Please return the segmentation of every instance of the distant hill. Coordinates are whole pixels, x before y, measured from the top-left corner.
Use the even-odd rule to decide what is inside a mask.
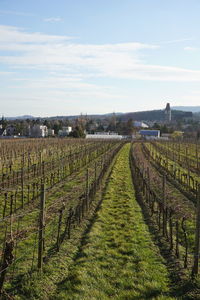
[[[196,113],[200,112],[200,106],[175,106],[171,108],[174,110],[189,111],[195,113]]]
[[[156,110],[144,111],[135,112],[119,113],[115,113],[116,118],[119,120],[123,121],[127,121],[130,119],[132,119],[136,121],[160,121],[164,120],[165,116],[164,114],[164,110],[160,110]],[[63,119],[73,120],[81,116],[81,115],[62,116],[40,117],[36,117],[29,115],[22,115],[24,116],[10,117],[5,118],[8,120],[16,120],[35,119],[46,120],[44,119],[53,120],[65,120]],[[193,116],[193,112],[192,111],[188,109],[191,107],[187,106],[189,107],[183,107],[184,109],[179,110],[178,107],[174,107],[177,109],[172,108],[172,120],[175,119],[191,118]],[[86,116],[90,119],[98,120],[105,119],[109,118],[113,116],[113,113],[109,113],[105,114],[98,114],[88,115]],[[200,105],[199,107],[199,111],[196,106],[195,108],[196,108],[195,112],[200,112]],[[85,116],[84,114],[83,117]]]
[[[24,115],[22,116],[10,117],[6,117],[7,120],[19,120],[34,119],[38,119],[36,117],[29,115]]]
[[[122,121],[129,121],[127,120],[131,119],[139,121],[147,120],[148,121],[153,121],[155,120],[160,121],[164,119],[164,110],[153,110],[149,111],[143,111],[135,112],[125,113],[121,115],[118,116],[118,120],[119,119]]]
[[[123,114],[118,116],[119,119],[123,121],[128,121],[126,120],[131,119],[139,121],[161,121],[165,119],[165,117],[164,110],[152,110],[150,111],[146,111],[127,113]],[[178,120],[186,118],[192,118],[193,114],[193,113],[188,111],[172,110],[172,120]]]
[[[40,117],[35,117],[31,115],[21,115],[23,116],[10,117],[6,117],[4,118],[11,121],[14,120],[19,120],[34,119],[38,119],[43,120],[47,119],[52,120],[61,120],[66,119],[71,120],[76,119],[82,115],[78,115],[62,116],[58,116]],[[114,114],[112,113],[108,113],[106,114],[101,114],[87,115],[89,118],[98,119],[108,118],[112,116]],[[116,116],[123,114],[121,113],[115,113]],[[83,117],[85,116],[84,114]]]
[[[160,121],[164,120],[165,117],[164,110],[152,110],[148,111],[131,112],[123,113],[115,113],[116,118],[119,120],[123,121],[127,121],[131,119],[139,121]],[[176,120],[194,116],[193,115],[192,112],[186,111],[173,110],[172,113],[172,120],[176,118]],[[87,115],[88,118],[96,120],[99,119],[99,120],[109,118],[113,116],[113,113],[109,113],[105,114],[99,114]],[[72,116],[65,116],[49,117],[48,119],[52,120],[57,119],[65,119],[72,120],[77,118],[81,116],[79,115],[74,115]]]

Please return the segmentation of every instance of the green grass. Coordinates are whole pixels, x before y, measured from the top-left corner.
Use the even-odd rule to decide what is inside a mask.
[[[129,155],[130,145],[126,144],[122,149],[119,154],[108,184],[107,190],[104,197],[101,208],[97,215],[91,230],[85,237],[80,251],[70,269],[67,278],[60,283],[56,292],[52,299],[69,299],[78,300],[97,299],[101,300],[112,299],[173,299],[166,295],[169,291],[169,281],[167,269],[157,247],[153,243],[147,227],[144,222],[141,210],[136,201],[133,188],[129,164]]]
[[[179,169],[180,171],[180,175],[183,174],[188,174],[188,169],[180,165],[178,161],[174,161],[171,159],[167,157],[168,156],[154,147],[156,146],[149,144],[151,143],[146,143],[145,146],[151,153],[154,153],[154,158],[157,154],[161,160],[160,165],[171,173],[171,174],[173,177],[172,170],[170,170],[170,166],[173,165],[175,166],[175,169]],[[190,170],[190,176],[193,177],[194,181],[197,181],[199,184],[200,182],[200,178],[198,174],[191,169]],[[186,179],[186,182],[182,185],[183,189],[188,190],[188,188],[191,189],[193,188],[191,180],[190,185],[189,187]],[[168,161],[168,170],[164,164],[164,161]],[[176,175],[176,180],[178,180],[178,175]],[[152,154],[151,155],[151,159],[153,159]],[[154,159],[154,161],[159,162]]]
[[[116,155],[108,168],[104,177],[102,183],[95,196],[95,198],[91,205],[90,209],[86,217],[81,222],[80,226],[73,228],[70,239],[66,239],[62,244],[59,252],[54,253],[50,260],[45,264],[43,266],[43,272],[40,276],[37,272],[32,273],[32,275],[27,273],[23,278],[15,279],[15,285],[14,289],[8,286],[8,292],[15,297],[13,299],[25,299],[23,300],[32,299],[37,299],[48,300],[55,292],[58,284],[61,280],[65,279],[68,274],[69,267],[73,262],[74,258],[78,252],[84,234],[90,225],[93,219],[94,213],[102,198],[102,194],[105,189],[106,183],[112,168],[116,159]],[[57,225],[55,230],[57,233]]]
[[[56,243],[58,224],[58,211],[62,204],[64,198],[66,202],[66,206],[63,217],[61,232],[63,232],[65,227],[65,223],[64,221],[68,215],[68,211],[70,207],[74,207],[77,205],[79,197],[85,190],[85,186],[86,168],[88,168],[90,177],[89,182],[91,183],[94,178],[94,167],[96,161],[97,169],[97,175],[99,175],[101,162],[102,158],[104,158],[105,153],[95,156],[93,160],[87,163],[87,165],[80,168],[80,170],[74,172],[68,179],[57,186],[51,194],[46,193],[46,215],[45,238],[45,249],[44,256],[48,256],[51,261],[54,254],[53,249]],[[31,204],[27,209],[27,213],[25,213],[25,208],[20,219],[19,228],[19,232],[24,234],[18,240],[17,245],[15,248],[15,259],[13,264],[9,267],[4,285],[5,290],[16,294],[21,287],[19,286],[23,285],[23,289],[30,291],[31,287],[24,287],[24,281],[31,276],[29,276],[29,272],[31,272],[33,281],[37,276],[37,272],[35,272],[37,268],[37,255],[38,247],[37,249],[38,237],[38,224],[39,212],[38,205],[31,207]],[[13,233],[17,233],[18,221],[14,219],[12,226]],[[1,241],[4,237],[5,226],[3,223],[0,227],[0,237]],[[46,264],[43,271],[49,270],[47,266],[45,270]],[[106,150],[107,155],[112,150]],[[54,273],[53,267],[49,273]],[[1,246],[3,246],[3,242]]]

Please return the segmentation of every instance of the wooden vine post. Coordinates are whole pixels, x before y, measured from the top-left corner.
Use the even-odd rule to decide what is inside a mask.
[[[170,209],[169,216],[169,228],[170,242],[170,250],[174,249],[173,248],[173,219],[172,221],[173,214],[172,209]]]
[[[89,205],[88,201],[89,203],[89,169],[87,169],[86,174],[86,210],[88,210],[88,205]]]
[[[196,223],[195,240],[194,258],[194,263],[192,271],[192,277],[196,277],[194,276],[198,275],[199,260],[199,256],[200,240],[200,185],[198,185],[197,201],[196,214]]]
[[[185,251],[184,264],[184,268],[187,268],[188,260],[188,244],[187,235],[185,222],[185,218],[183,216],[182,220],[181,225],[183,232],[185,247]]]
[[[24,205],[24,169],[22,166],[21,173],[21,206],[23,209]]]
[[[64,208],[65,210],[65,205],[63,201],[62,207],[59,209],[59,216],[58,225],[57,240],[57,251],[59,251],[60,247],[60,234],[62,222],[63,214]]]
[[[147,201],[150,206],[150,174],[149,167],[147,167]]]
[[[97,186],[97,164],[95,161],[95,182],[94,180],[95,184],[95,192],[96,194]]]
[[[3,292],[3,286],[4,284],[7,271],[7,270],[12,263],[14,258],[13,252],[14,248],[14,242],[12,232],[12,224],[13,222],[12,215],[11,213],[10,220],[10,235],[7,241],[7,228],[6,226],[5,239],[5,243],[3,249],[3,256],[0,269],[0,299],[2,299],[1,296]]]
[[[163,193],[163,236],[166,236],[166,177],[164,174],[163,179],[163,187],[162,185]]]
[[[10,265],[11,265],[14,258],[13,253],[12,254],[14,247],[14,242],[12,238],[8,241],[6,241],[5,246],[3,257],[2,266],[1,264],[0,273],[0,296],[2,295],[3,287],[3,286],[5,279],[6,273],[9,266]]]
[[[41,272],[42,270],[43,252],[44,248],[44,236],[45,218],[45,187],[43,182],[41,185],[40,203],[40,207],[39,224],[39,228],[38,251],[38,268]]]

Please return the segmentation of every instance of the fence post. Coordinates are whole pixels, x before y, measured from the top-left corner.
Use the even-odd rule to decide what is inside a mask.
[[[179,258],[179,222],[180,221],[176,220],[176,250],[175,248],[176,257]]]
[[[163,187],[162,185],[163,193],[163,236],[166,236],[166,177],[164,174],[163,179]]]
[[[194,259],[194,263],[192,271],[192,277],[198,275],[199,257],[200,239],[200,184],[198,184],[197,202],[196,213],[196,223],[195,238],[195,242]]]
[[[4,218],[6,214],[6,210],[8,198],[8,193],[5,193],[4,196],[4,203],[3,214],[3,218]]]
[[[38,244],[38,269],[42,270],[42,260],[44,240],[44,235],[45,217],[45,213],[44,215],[45,209],[45,188],[44,184],[41,184],[40,204],[40,208],[39,225],[39,235]]]
[[[95,161],[95,192],[96,194],[97,186],[97,164]]]
[[[14,258],[13,253],[12,254],[14,247],[14,242],[12,238],[11,239],[10,241],[6,241],[5,246],[3,257],[2,266],[1,264],[0,273],[0,297],[2,294],[3,285],[4,283],[6,274],[8,266],[11,265]]]
[[[147,197],[147,202],[150,206],[150,174],[149,167],[147,167],[147,188],[148,192]]]
[[[185,251],[184,264],[184,268],[187,268],[188,254],[188,244],[187,235],[185,223],[185,218],[182,218],[181,226],[183,231],[185,246]]]
[[[198,157],[198,144],[196,142],[196,159],[197,167],[196,165],[197,171],[199,166]]]
[[[22,166],[21,173],[21,206],[23,209],[24,205],[24,169]]]
[[[173,222],[172,218],[173,214],[172,209],[170,209],[169,216],[169,228],[170,242],[170,250],[174,249],[173,248]]]
[[[89,170],[87,167],[86,176],[86,210],[88,210],[89,198]]]
[[[63,212],[65,208],[65,205],[63,201],[62,207],[59,209],[59,216],[58,225],[57,240],[57,251],[59,251],[60,245],[60,234],[61,226],[62,222]]]

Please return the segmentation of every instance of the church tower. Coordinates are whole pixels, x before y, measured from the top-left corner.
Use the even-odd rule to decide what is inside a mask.
[[[165,115],[165,121],[169,123],[170,121],[171,123],[171,112],[170,103],[167,103],[166,107],[164,111]]]

